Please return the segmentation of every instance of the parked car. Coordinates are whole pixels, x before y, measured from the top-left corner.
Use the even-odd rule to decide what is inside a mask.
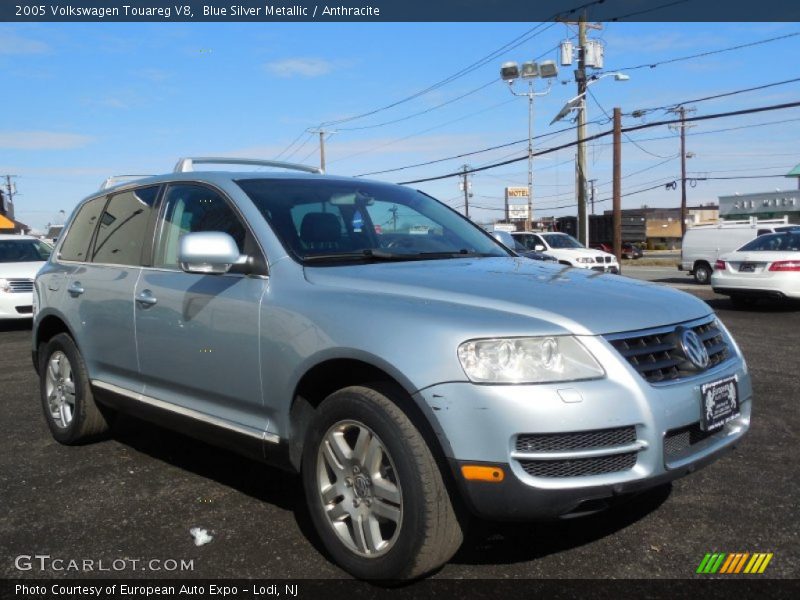
[[[36,278],[32,360],[39,374],[43,412],[53,438],[64,444],[82,444],[106,432],[116,411],[131,413],[228,447],[300,474],[313,526],[331,557],[355,577],[385,579],[422,577],[447,561],[460,546],[467,515],[510,520],[556,519],[599,511],[619,498],[685,476],[715,460],[742,438],[750,426],[752,387],[745,361],[733,338],[705,302],[677,290],[582,269],[561,269],[518,257],[459,213],[419,191],[393,184],[321,175],[314,168],[248,159],[182,159],[174,172],[104,189],[79,203],[54,253]],[[194,165],[209,162],[285,168],[290,172],[193,171]]]
[[[728,295],[736,305],[749,305],[761,298],[779,298],[800,299],[800,228],[796,229],[760,236],[744,245],[735,252],[723,255],[715,263],[715,268],[711,278],[712,289],[717,293]]]
[[[621,246],[621,257],[627,259],[637,259],[643,257],[643,251],[637,246],[631,243],[623,242]],[[614,251],[611,245],[604,243],[596,243],[591,244],[591,248],[605,252],[614,255]]]
[[[641,258],[643,256],[643,252],[641,248],[631,243],[624,242],[621,249],[622,251],[622,257],[624,258],[633,260]]]
[[[681,261],[677,269],[685,271],[692,275],[697,283],[708,284],[713,271],[712,267],[720,256],[736,249],[760,235],[774,232],[779,227],[790,227],[785,219],[769,219],[771,220],[736,221],[722,222],[713,224],[699,225],[687,229],[682,241]]]
[[[0,320],[15,319],[30,319],[32,315],[33,281],[37,272],[49,257],[52,250],[50,246],[33,237],[20,235],[0,234]]]
[[[499,230],[494,230],[491,235],[508,248],[513,250],[520,256],[534,260],[557,263],[557,259],[550,255],[535,251],[529,250],[513,237],[510,232]]]
[[[540,252],[553,256],[559,263],[575,267],[616,274],[619,270],[619,265],[614,255],[603,251],[587,249],[569,234],[559,233],[512,232],[512,236],[529,250]]]

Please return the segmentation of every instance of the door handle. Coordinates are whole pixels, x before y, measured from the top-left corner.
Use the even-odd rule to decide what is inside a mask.
[[[76,297],[84,293],[85,289],[80,282],[74,282],[66,289],[71,296]]]
[[[156,304],[157,302],[157,298],[153,296],[151,290],[145,290],[136,296],[136,302],[140,304],[143,308],[147,308]]]

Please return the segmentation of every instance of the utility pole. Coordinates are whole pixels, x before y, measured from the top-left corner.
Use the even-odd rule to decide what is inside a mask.
[[[469,199],[470,195],[468,178],[468,174],[469,166],[465,164],[462,166],[463,170],[461,187],[462,187],[464,195],[464,202],[465,216],[469,219]]]
[[[685,143],[685,134],[686,128],[694,125],[687,124],[685,120],[687,112],[693,112],[695,108],[688,108],[681,106],[676,109],[669,111],[677,114],[680,119],[680,124],[674,126],[680,129],[680,147],[681,169],[681,205],[680,210],[681,232],[682,238],[686,231],[687,211],[687,194],[686,185],[687,181],[686,172],[686,161],[687,155]]]
[[[5,188],[6,192],[5,199],[5,205],[0,207],[3,213],[6,214],[6,206],[8,206],[8,217],[14,219],[14,213],[13,198],[16,194],[16,189],[12,179],[18,177],[15,175],[7,174],[3,176],[5,179]]]
[[[621,265],[621,246],[622,242],[621,227],[621,155],[622,146],[621,131],[622,127],[621,110],[618,106],[613,109],[613,168],[612,181],[613,189],[612,193],[613,201],[613,251],[617,259],[617,263]]]
[[[578,21],[578,34],[579,38],[578,55],[578,65],[575,74],[578,96],[580,104],[576,107],[577,113],[577,136],[578,140],[577,155],[578,201],[578,238],[581,243],[588,246],[588,223],[586,206],[587,194],[586,150],[585,146],[586,130],[586,106],[587,80],[586,74],[587,42],[587,29],[602,29],[602,24],[586,24],[586,9],[584,9]]]
[[[577,137],[578,135],[577,160],[578,212],[578,239],[584,246],[588,244],[588,232],[586,226],[586,175],[585,170],[586,156],[584,139],[586,135],[586,70],[585,59],[587,38],[586,33],[586,11],[584,10],[580,17],[578,24],[579,34],[578,67],[575,73],[578,94],[580,98],[580,104],[577,110],[578,120]]]
[[[336,131],[328,131],[321,129],[316,130],[309,130],[310,133],[317,133],[319,136],[320,160],[320,168],[324,173],[326,168],[325,153],[325,143],[324,145],[325,135],[328,134],[333,135]]]
[[[591,212],[591,216],[595,215],[595,183],[598,179],[592,179],[588,181],[590,194]]]

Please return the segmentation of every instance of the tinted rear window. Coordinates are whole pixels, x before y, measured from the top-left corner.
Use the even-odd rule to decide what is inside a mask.
[[[66,237],[60,249],[59,256],[62,260],[79,261],[87,261],[87,255],[91,238],[106,202],[105,196],[91,200],[84,204],[79,211],[70,227]]]

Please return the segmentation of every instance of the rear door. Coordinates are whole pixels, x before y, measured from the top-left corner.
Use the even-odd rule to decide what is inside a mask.
[[[159,189],[157,185],[125,191],[89,201],[78,214],[60,249],[59,261],[72,266],[66,282],[66,292],[63,303],[65,313],[93,380],[134,391],[140,391],[133,314],[133,294],[141,269],[142,253],[154,215],[153,211]]]
[[[221,419],[232,428],[255,434],[266,429],[260,377],[259,338],[259,310],[267,281],[265,276],[230,273],[222,275],[185,273],[178,263],[179,239],[188,232],[218,231],[230,234],[238,244],[241,253],[256,257],[260,252],[243,220],[230,202],[218,190],[196,183],[176,183],[168,186],[164,194],[156,229],[156,241],[151,265],[144,268],[135,291],[135,319],[140,367],[146,397],[194,412],[195,417],[210,416],[217,423]]]

